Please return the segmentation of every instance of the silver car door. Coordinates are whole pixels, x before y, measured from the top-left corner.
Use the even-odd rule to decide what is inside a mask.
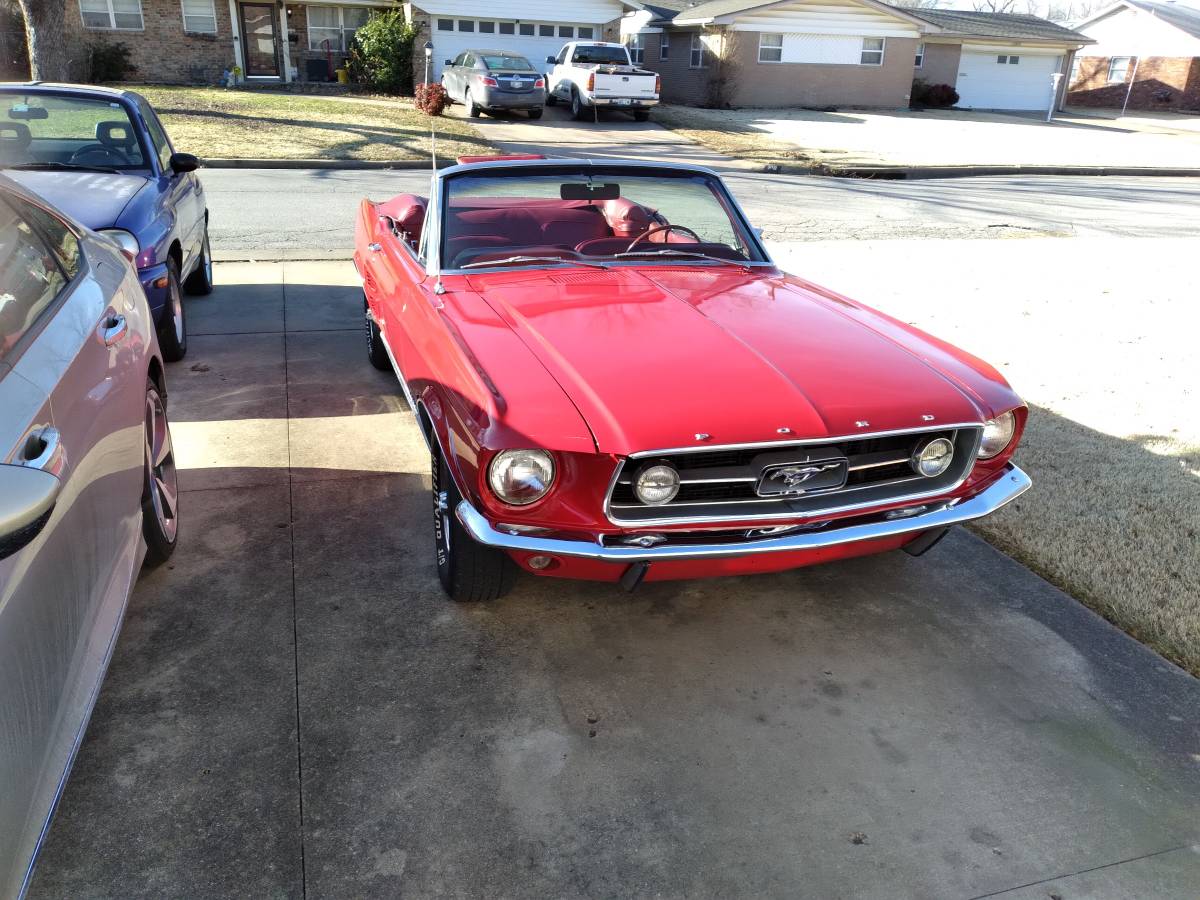
[[[4,372],[0,387],[0,463],[38,468],[58,476],[61,488],[51,516],[36,539],[0,563],[0,781],[0,894],[18,892],[85,726],[142,553],[140,508],[143,479],[145,372],[152,333],[145,304],[133,303],[135,282],[120,257],[95,238],[82,238],[52,213],[14,195],[0,197],[0,284],[11,313],[4,326]],[[89,240],[99,253],[84,253]]]

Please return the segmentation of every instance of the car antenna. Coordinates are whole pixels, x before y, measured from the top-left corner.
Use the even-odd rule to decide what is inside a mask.
[[[432,181],[436,176],[437,169],[436,152],[436,116],[429,115],[430,122],[431,154],[431,189],[430,196],[433,196]],[[425,82],[424,87],[426,96],[430,87],[429,78],[431,59],[434,46],[431,41],[426,41],[423,46],[425,58]],[[445,289],[441,279],[440,262],[434,289],[435,296],[445,294]]]

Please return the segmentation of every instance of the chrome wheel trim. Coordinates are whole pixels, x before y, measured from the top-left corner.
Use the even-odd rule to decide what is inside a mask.
[[[146,400],[145,437],[145,453],[147,482],[151,502],[159,528],[168,541],[173,543],[177,534],[178,490],[177,474],[169,426],[161,398],[157,391],[149,390]]]
[[[206,228],[203,246],[203,254],[204,252],[203,262],[206,280],[211,286],[212,282],[213,268],[210,241]]]
[[[170,279],[169,284],[172,324],[174,329],[176,340],[181,346],[184,341],[184,326],[182,292],[178,283],[177,279]]]

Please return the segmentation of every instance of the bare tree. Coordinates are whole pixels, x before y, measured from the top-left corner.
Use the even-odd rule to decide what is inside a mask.
[[[1013,13],[1017,4],[1017,0],[975,0],[972,7],[977,11],[1000,13]]]
[[[941,0],[896,0],[892,5],[903,8],[918,9],[937,9],[941,4]]]
[[[65,15],[67,4],[59,0],[18,0],[24,20],[30,64],[30,75],[33,80],[71,81],[71,46],[66,28]]]

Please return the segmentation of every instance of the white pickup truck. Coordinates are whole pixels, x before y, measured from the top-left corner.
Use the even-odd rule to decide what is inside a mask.
[[[600,107],[629,111],[637,121],[647,121],[651,107],[658,103],[661,84],[660,75],[639,68],[631,62],[626,46],[621,44],[596,42],[572,42],[566,44],[556,56],[547,57],[547,62],[554,66],[547,75],[548,89],[546,104],[552,106],[561,101],[570,105],[574,119],[593,118]]]

